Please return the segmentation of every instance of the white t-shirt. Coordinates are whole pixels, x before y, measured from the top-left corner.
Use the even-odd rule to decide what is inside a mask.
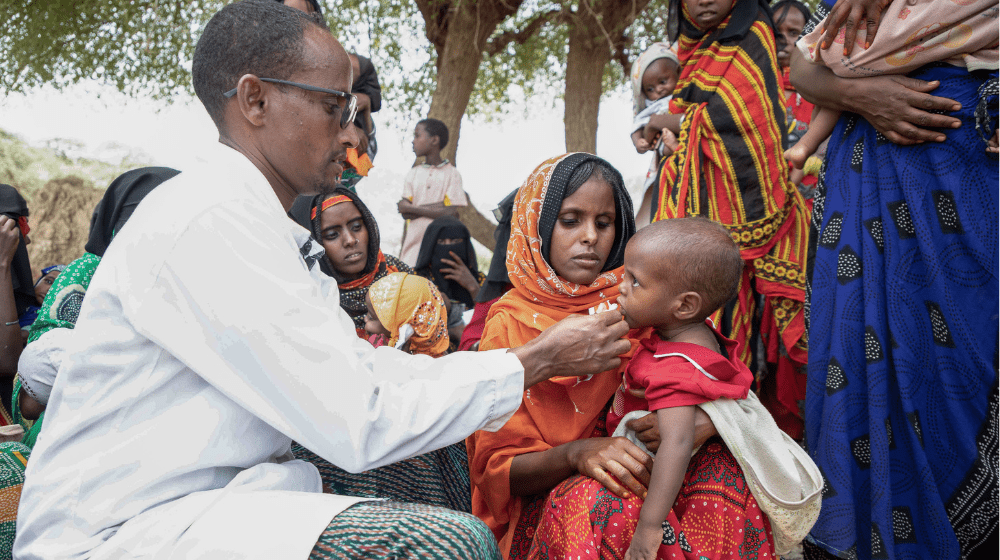
[[[305,230],[289,219],[265,178],[244,155],[220,145],[205,156],[209,159],[156,188],[142,203],[108,249],[90,285],[48,405],[44,429],[30,458],[20,504],[14,553],[16,558],[305,558],[331,518],[358,499],[322,494],[320,474],[312,464],[292,459],[289,450],[293,439],[339,467],[357,473],[458,442],[478,429],[498,429],[518,408],[523,390],[523,367],[511,353],[460,353],[436,360],[372,346],[357,337],[352,322],[340,308],[336,283],[313,266],[321,250]]]
[[[442,203],[446,206],[466,206],[466,198],[460,172],[446,159],[441,164],[434,166],[423,163],[411,169],[404,179],[404,187],[402,197],[419,206],[429,204]],[[433,219],[424,217],[408,220],[399,258],[409,266],[415,266],[424,234]]]

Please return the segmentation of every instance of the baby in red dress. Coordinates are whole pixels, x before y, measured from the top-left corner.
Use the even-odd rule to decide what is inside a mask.
[[[691,456],[696,406],[719,398],[742,399],[747,398],[753,375],[738,357],[738,343],[721,335],[706,318],[736,296],[743,265],[739,250],[724,227],[703,218],[680,218],[659,221],[638,231],[628,244],[624,256],[624,278],[620,286],[619,309],[632,329],[653,327],[654,333],[645,340],[630,362],[607,419],[608,433],[613,432],[626,413],[637,410],[655,411],[661,436],[661,442],[633,539],[625,558],[654,559],[663,537],[663,524],[675,501]],[[629,393],[630,389],[645,389],[645,398],[637,398]]]

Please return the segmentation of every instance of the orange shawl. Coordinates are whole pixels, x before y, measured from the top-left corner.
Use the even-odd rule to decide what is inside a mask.
[[[554,378],[536,385],[525,392],[521,406],[511,419],[497,432],[478,431],[467,439],[472,487],[473,512],[493,530],[505,559],[509,556],[512,536],[521,513],[522,498],[510,495],[509,472],[513,457],[526,453],[543,451],[591,435],[621,380],[621,371],[611,371],[585,378],[570,377]],[[558,321],[572,314],[587,313],[590,309],[616,301],[622,271],[620,263],[611,263],[615,268],[604,272],[591,284],[586,286],[568,282],[559,277],[542,256],[539,222],[541,211],[555,167],[569,155],[547,160],[534,171],[519,190],[514,203],[511,233],[507,253],[507,267],[513,288],[491,307],[480,344],[480,350],[517,347],[529,342]],[[618,236],[629,235],[633,232],[631,207],[624,211],[628,225],[615,231]],[[617,208],[620,217],[624,210]]]

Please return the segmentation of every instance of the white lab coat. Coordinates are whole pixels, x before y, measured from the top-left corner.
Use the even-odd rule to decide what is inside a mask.
[[[158,187],[142,203],[108,249],[92,281],[48,405],[44,429],[29,461],[18,516],[14,558],[234,558],[305,559],[329,520],[359,499],[322,494],[320,474],[313,465],[290,458],[290,441],[295,440],[332,463],[353,472],[371,469],[455,443],[479,429],[499,429],[520,405],[524,370],[516,357],[506,352],[460,353],[436,360],[371,346],[356,336],[353,324],[340,307],[336,283],[309,265],[319,251],[305,230],[289,219],[265,178],[245,156],[220,144],[199,164]]]

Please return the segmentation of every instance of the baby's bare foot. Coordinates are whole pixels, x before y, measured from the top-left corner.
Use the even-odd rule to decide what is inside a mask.
[[[784,158],[792,164],[797,169],[801,169],[803,168],[808,157],[813,154],[815,150],[812,149],[804,143],[800,141],[784,152]]]

